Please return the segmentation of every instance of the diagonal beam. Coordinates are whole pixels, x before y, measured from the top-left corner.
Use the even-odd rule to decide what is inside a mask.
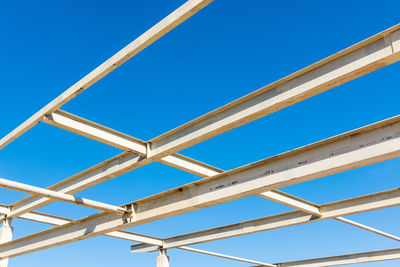
[[[350,199],[322,205],[322,216],[318,217],[299,211],[293,211],[243,222],[187,234],[164,239],[163,249],[169,249],[174,248],[228,238],[265,231],[319,221],[352,214],[378,209],[400,205],[400,189],[395,189],[387,191]],[[154,250],[154,246],[144,245],[132,245],[131,250],[133,252],[137,250],[150,252]]]
[[[144,158],[132,153],[126,152],[103,162],[75,175],[48,187],[49,190],[51,190],[66,194],[74,194],[88,188],[125,173],[142,166],[151,162],[151,160]],[[36,196],[30,196],[11,205],[11,210],[7,217],[13,218],[20,217],[21,215],[54,202],[54,200]]]
[[[49,124],[81,135],[115,147],[123,150],[133,152],[138,154],[142,156],[146,156],[147,152],[146,142],[137,139],[127,135],[103,126],[93,122],[85,119],[63,111],[58,109],[57,111],[45,116],[42,121]]]
[[[149,154],[154,157],[159,158],[178,151],[242,125],[301,101],[371,72],[398,61],[400,57],[400,24],[397,25],[331,56],[256,91],[194,120],[170,131],[149,141],[151,144]]]
[[[70,131],[102,142],[117,147],[124,147],[124,143],[119,143],[118,137],[123,135],[125,140],[132,140],[136,143],[142,143],[142,148],[146,149],[146,142],[118,132],[109,128],[90,121],[64,111],[60,110],[47,117],[44,121],[50,124]],[[223,170],[209,165],[178,154],[177,153],[165,157],[159,160],[158,161],[176,168],[205,177],[213,176],[224,172]],[[280,203],[316,216],[321,216],[319,209],[319,205],[277,190],[273,190],[257,194],[259,196],[272,201]],[[335,219],[336,220],[392,239],[400,242],[400,237],[395,236],[362,224],[340,217]],[[107,133],[109,137],[107,141],[101,136],[107,136]],[[139,153],[141,151],[133,151]]]
[[[120,214],[124,214],[129,211],[125,208],[104,203],[75,196],[62,193],[46,189],[17,182],[1,178],[0,179],[0,187],[1,187],[18,191],[42,196],[42,197],[49,198],[54,200],[58,200],[91,208],[98,209],[108,212],[116,213]]]
[[[213,0],[189,0],[169,15],[140,36],[87,75],[80,80],[32,116],[10,133],[0,140],[0,150],[6,146],[42,120],[43,116],[52,113],[82,92],[104,77],[108,74],[144,49],[183,22],[211,2]]]
[[[275,264],[279,267],[322,267],[355,264],[373,262],[400,259],[400,248],[395,248],[397,249],[392,249],[366,252],[353,254],[349,254],[336,256],[319,258],[289,262],[277,263]],[[253,267],[258,267],[263,265],[255,266]]]
[[[244,262],[253,264],[257,264],[259,266],[278,267],[274,264],[265,263],[257,261],[241,258],[228,255],[224,254],[207,251],[193,248],[187,247],[180,247],[179,249],[193,252],[202,254],[214,256],[232,260]]]
[[[400,237],[392,235],[382,231],[376,229],[359,223],[342,217],[338,217],[334,219],[336,220],[350,225],[352,225],[361,229],[362,229],[378,234],[394,240],[399,241],[400,241]]]
[[[141,144],[141,148],[146,149],[146,142],[118,132],[114,130],[64,111],[59,110],[47,117],[44,122],[99,141],[123,149],[129,152],[128,145],[124,145],[125,140],[133,140],[131,147],[137,144]],[[224,172],[223,170],[212,166],[181,155],[176,153],[162,158],[158,161],[167,165],[204,177],[210,177]],[[313,215],[320,216],[319,205],[277,190],[257,194],[259,196],[305,212]],[[337,220],[374,233],[400,242],[399,237],[381,231],[344,218],[335,218]],[[121,135],[125,139],[121,142],[119,138]],[[134,151],[132,152],[140,153],[140,150]]]
[[[34,211],[21,215],[20,219],[23,219],[56,226],[64,225],[73,221],[72,219],[56,216]],[[117,231],[104,234],[111,237],[112,237],[148,244],[158,246],[158,247],[162,246],[162,239],[157,238],[135,233],[130,232],[126,231]],[[8,206],[0,204],[0,214],[6,215],[8,212]]]
[[[134,207],[134,213],[121,217],[114,214],[99,213],[64,225],[0,245],[0,257],[11,257],[88,238],[184,213],[260,193],[299,183],[394,158],[400,156],[400,116],[392,118],[303,147],[208,178],[197,181],[126,205]],[[336,204],[334,212],[328,209],[333,206],[322,206],[320,210],[323,215],[319,219],[333,218],[380,208],[395,206],[400,203],[400,197],[397,190],[389,193],[374,196],[371,203],[366,203],[359,199],[350,206]],[[308,220],[316,216],[297,211],[298,220]]]
[[[147,151],[147,159],[134,154],[123,153],[84,172],[76,175],[49,188],[56,191],[64,190],[61,192],[71,194],[142,166],[151,162],[152,160],[167,157],[177,151],[201,141],[266,115],[319,93],[350,80],[397,61],[400,56],[400,25],[396,25],[379,34],[373,36],[336,54],[282,79],[223,107],[205,115],[166,134],[151,140],[151,149]],[[8,215],[12,218],[51,203],[42,199],[35,199],[31,198],[23,200],[12,205],[12,212]],[[100,174],[104,168],[108,168],[105,175]],[[119,169],[113,173],[112,169]],[[125,164],[119,164],[120,160]]]

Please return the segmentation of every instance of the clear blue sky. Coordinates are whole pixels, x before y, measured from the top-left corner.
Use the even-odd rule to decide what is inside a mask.
[[[302,68],[398,23],[399,19],[400,1],[347,0],[329,1],[239,1],[215,0],[214,2],[63,107],[67,111],[139,138],[147,140]],[[51,1],[2,1],[0,11],[0,55],[1,61],[0,136],[5,135],[39,109],[184,2],[175,0],[163,1]],[[183,151],[183,154],[227,170],[399,114],[399,64],[397,63]],[[266,262],[274,262],[398,247],[398,243],[335,221],[325,221],[197,245],[196,247]],[[45,187],[120,153],[117,149],[45,124],[39,124],[0,152],[0,177]],[[156,254],[129,254],[131,242],[105,237],[97,237],[11,259],[10,267],[40,266],[45,267],[88,266],[104,267],[117,266],[155,266]],[[399,187],[400,161],[397,159],[282,189],[287,192],[320,204]],[[284,212],[291,209],[254,196],[244,199],[136,227],[129,230],[160,237],[170,236]],[[81,192],[80,196],[118,205],[144,197],[200,178],[157,162]],[[348,217],[399,236],[400,208],[393,208]],[[248,266],[242,263],[171,249],[171,267],[219,266]],[[78,219],[98,211],[62,203],[56,203],[39,209],[44,212]],[[16,219],[14,223],[16,238],[45,229],[47,225]],[[0,189],[0,203],[11,204],[26,194]],[[400,266],[398,261],[367,264],[363,266]]]

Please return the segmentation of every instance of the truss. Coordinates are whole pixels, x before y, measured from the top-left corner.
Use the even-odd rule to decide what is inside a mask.
[[[160,251],[156,265],[160,267],[170,266],[166,251],[170,249],[178,249],[241,261],[257,266],[332,266],[377,261],[400,259],[400,248],[322,258],[279,263],[266,263],[192,248],[186,246],[231,237],[324,220],[333,219],[397,241],[399,237],[345,218],[343,216],[400,205],[400,188],[321,205],[318,205],[277,190],[284,187],[394,158],[400,156],[400,115],[373,124],[228,171],[201,162],[176,153],[186,148],[316,95],[371,72],[396,62],[400,59],[400,24],[386,30],[211,112],[155,138],[146,142],[61,110],[62,106],[207,5],[212,0],[190,0],[176,10],[83,78],[7,135],[0,140],[0,149],[5,147],[40,121],[126,151],[45,189],[0,178],[0,187],[33,194],[8,206],[0,205],[0,212],[3,223],[0,234],[0,267],[8,266],[8,258],[101,235],[139,242],[130,247],[132,252]],[[123,229],[253,195],[258,196],[297,209],[289,212],[163,239],[125,231]],[[115,206],[74,196],[78,192],[153,162],[159,162],[205,178],[161,193],[120,206]],[[103,211],[76,221],[34,211],[55,201],[64,201],[97,209]],[[19,218],[54,225],[48,230],[12,240],[12,218]]]

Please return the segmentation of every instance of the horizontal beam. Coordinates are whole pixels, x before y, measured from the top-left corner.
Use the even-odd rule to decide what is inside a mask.
[[[34,211],[21,215],[19,218],[23,219],[56,226],[63,225],[69,223],[73,221],[72,219],[56,216]],[[104,235],[121,239],[153,245],[162,246],[162,239],[157,238],[135,233],[130,232],[126,231],[114,231],[116,232],[111,232]],[[0,204],[0,214],[7,215],[9,207],[5,205]]]
[[[125,152],[75,175],[53,185],[47,188],[50,190],[57,191],[68,194],[74,194],[81,191],[110,179],[128,172],[152,162],[152,159],[144,157],[132,152]],[[135,141],[129,147],[133,149],[138,144],[145,142],[127,135],[120,133],[116,131],[63,111],[56,112],[65,119],[59,119],[55,122],[51,124],[100,141],[104,142],[105,136],[110,135],[109,142],[113,141],[117,147],[128,146],[124,143],[120,143],[119,138]],[[162,163],[204,177],[212,176],[224,172],[219,169],[193,159],[177,154],[173,154],[158,160]],[[11,205],[11,211],[7,216],[11,218],[16,218],[26,213],[52,203],[54,201],[45,198],[34,196],[29,196]],[[58,116],[48,116],[45,122],[49,123],[54,118]],[[85,126],[78,126],[72,121],[77,121]],[[90,128],[96,126],[96,131]],[[83,128],[88,134],[83,134]],[[136,152],[140,154],[140,148]]]
[[[359,253],[328,257],[304,260],[288,262],[280,263],[275,264],[279,267],[321,267],[334,266],[365,263],[381,261],[392,260],[400,259],[400,248],[395,248],[397,249],[392,249]],[[261,264],[256,267],[262,266]]]
[[[82,118],[60,110],[59,110],[47,115],[46,115],[42,121],[55,126],[87,137],[101,142],[115,147],[126,151],[130,151],[138,154],[145,157],[147,153],[146,142],[141,141],[132,137],[119,132]]]
[[[123,136],[124,140],[133,140],[135,144],[139,143],[144,150],[146,147],[146,142],[118,132],[107,127],[95,123],[64,111],[59,110],[55,113],[56,115],[47,117],[49,118],[44,121],[59,127],[108,144],[107,142],[101,141],[105,139],[103,136],[111,135],[110,142],[114,142],[113,146],[118,147],[125,147],[124,142],[119,140],[119,136]],[[210,177],[224,172],[223,170],[176,153],[160,159],[159,162],[203,177]],[[271,191],[258,194],[259,196],[264,198],[317,216],[321,216],[318,205],[305,200],[277,190],[273,190]],[[400,238],[370,227],[361,224],[344,218],[337,218],[337,220],[345,223],[398,241]],[[134,151],[130,151],[140,153],[140,150]],[[75,122],[78,122],[83,125],[76,124]]]
[[[382,231],[376,229],[359,223],[342,217],[338,217],[334,219],[336,220],[350,225],[351,225],[377,234],[394,240],[396,241],[400,241],[400,237],[392,235]]]
[[[126,208],[112,205],[100,202],[79,197],[58,192],[46,189],[17,182],[1,178],[0,179],[0,187],[27,193],[43,196],[43,197],[66,202],[83,206],[102,210],[106,212],[118,213],[119,214],[124,214],[129,211]]]
[[[55,111],[79,94],[88,88],[111,72],[144,49],[170,31],[204,7],[213,0],[189,0],[169,15],[133,41],[98,67],[84,77],[32,116],[10,133],[0,140],[0,150],[6,146],[42,120],[43,117]]]
[[[265,263],[257,261],[241,258],[228,255],[224,254],[207,251],[193,248],[187,247],[180,247],[179,249],[193,252],[207,255],[219,257],[232,260],[249,263],[252,264],[256,264],[259,266],[277,267],[277,265],[273,264]]]
[[[168,132],[149,141],[151,143],[149,155],[159,158],[176,152],[237,127],[294,104],[354,79],[398,61],[400,57],[400,24],[397,25],[367,39],[303,69],[264,87],[252,93]]]
[[[397,61],[400,53],[399,48],[399,24],[366,40],[312,65],[221,108],[157,138],[151,140],[152,151],[147,151],[147,158],[141,158],[134,154],[124,153],[105,162],[99,164],[85,172],[76,175],[49,188],[56,191],[65,190],[61,192],[72,194],[94,185],[142,166],[149,163],[154,159],[162,158],[166,164],[172,165],[185,163],[179,159],[169,155],[174,152],[250,121],[307,98],[339,84],[352,79],[376,69]],[[12,218],[51,203],[43,199],[28,198],[13,204],[13,211],[8,215]],[[120,167],[118,161],[127,162],[133,162]],[[109,167],[102,176],[103,165]],[[176,136],[179,140],[173,142],[172,138]],[[208,171],[203,168],[199,168],[200,172]],[[95,137],[100,141],[105,138]],[[209,124],[212,120],[216,123]],[[208,172],[213,174],[213,169]],[[117,172],[111,172],[115,168]],[[166,141],[165,145],[160,145]],[[112,167],[115,163],[116,168]]]
[[[323,211],[321,217],[314,216],[301,211],[294,211],[243,222],[220,227],[164,239],[163,249],[168,249],[200,243],[249,234],[281,228],[339,217],[372,210],[386,208],[400,205],[400,189],[395,189],[351,199],[325,204],[320,207]],[[138,249],[142,252],[149,252],[153,251],[154,247],[143,244],[131,246],[132,252]]]
[[[146,149],[146,142],[121,133],[109,128],[69,113],[59,110],[51,115],[47,116],[44,122],[93,139],[125,150],[140,154],[141,152],[143,154]],[[223,170],[179,154],[172,154],[158,160],[162,163],[188,172],[196,174],[202,177],[208,177],[223,173]],[[312,203],[279,191],[272,191],[259,194],[261,197],[308,212],[315,215],[319,215],[318,206]],[[132,140],[132,144],[128,145],[127,144],[126,140]],[[137,150],[128,148],[128,146],[133,148],[138,146]]]
[[[321,213],[319,209],[319,205],[310,202],[303,199],[298,198],[289,194],[277,190],[273,190],[273,191],[264,192],[257,195],[264,198],[284,205],[289,206],[298,210],[300,210],[316,216],[321,216]]]
[[[74,194],[81,191],[110,179],[128,172],[151,162],[152,161],[132,153],[126,152],[101,163],[55,184],[47,188],[47,189],[66,194]],[[11,205],[11,210],[7,217],[13,218],[20,217],[21,215],[54,202],[54,200],[36,196],[29,196]]]
[[[356,130],[352,131],[297,149],[208,178],[197,181],[126,205],[135,207],[133,214],[127,215],[122,218],[113,214],[100,213],[48,230],[0,245],[0,257],[11,257],[88,238],[110,232],[138,225],[226,202],[233,200],[330,175],[374,163],[394,158],[400,156],[400,115]],[[392,199],[384,199],[377,203],[351,207],[344,207],[336,213],[329,211],[327,207],[321,206],[320,210],[322,214],[329,214],[328,218],[333,218],[374,209],[398,205],[400,196],[396,196]],[[307,220],[316,216],[297,211]],[[393,196],[397,191],[388,195]]]

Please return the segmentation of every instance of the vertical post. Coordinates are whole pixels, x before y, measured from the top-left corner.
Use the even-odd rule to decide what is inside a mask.
[[[164,249],[160,249],[160,254],[161,255],[157,256],[157,267],[169,267],[169,258],[166,253],[166,250]],[[4,267],[2,266],[0,266],[0,267]]]
[[[13,229],[11,226],[11,219],[6,218],[3,220],[3,224],[0,230],[0,243],[4,243],[12,240],[12,237]],[[0,267],[7,267],[8,265],[8,259],[1,259],[0,262]]]

